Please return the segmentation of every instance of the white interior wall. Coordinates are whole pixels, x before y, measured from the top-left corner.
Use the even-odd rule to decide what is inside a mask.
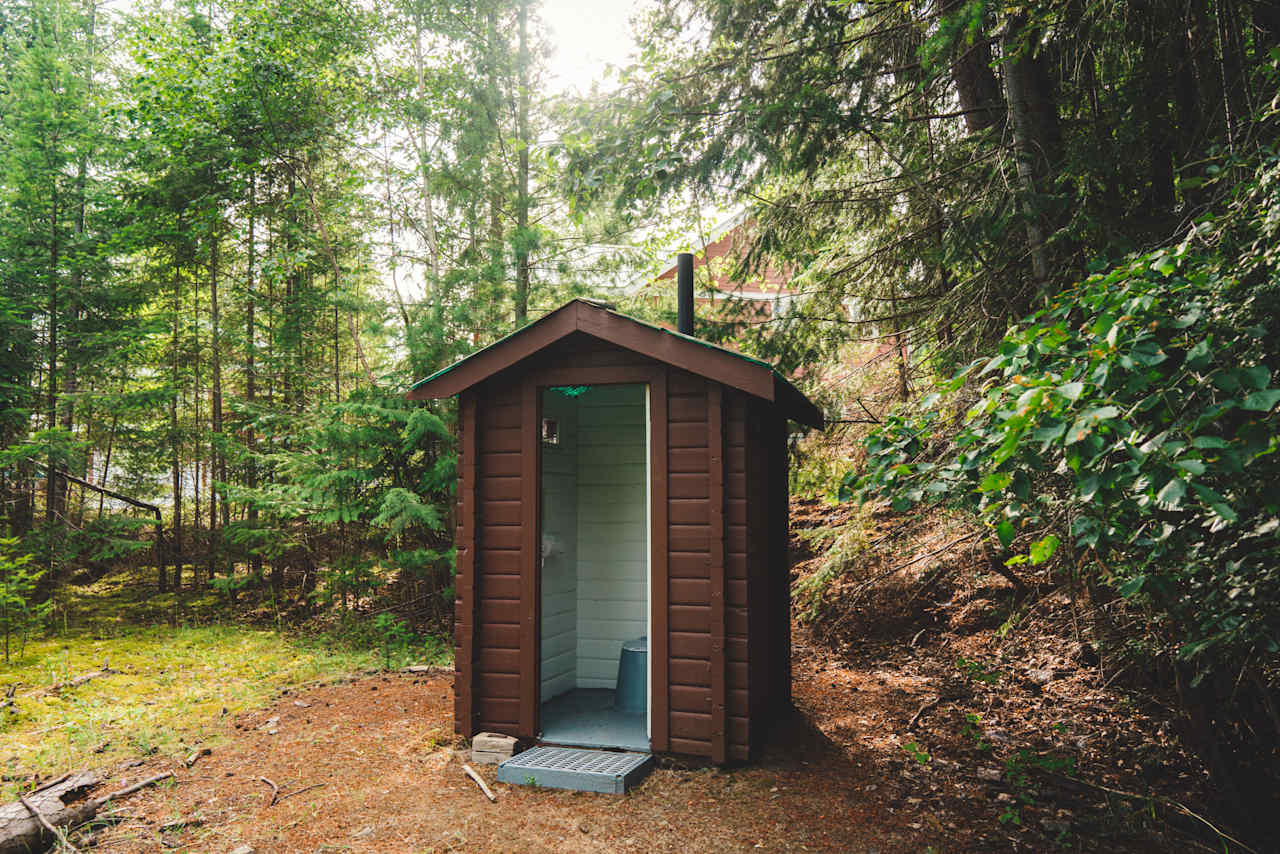
[[[646,398],[644,385],[597,386],[578,398],[577,441],[577,598],[576,685],[585,688],[615,688],[621,643],[647,634],[648,479],[647,464]]]
[[[574,688],[577,683],[577,555],[578,521],[577,405],[575,400],[549,390],[543,396],[543,416],[558,419],[561,442],[557,445],[542,444],[542,549],[541,701],[545,702]]]

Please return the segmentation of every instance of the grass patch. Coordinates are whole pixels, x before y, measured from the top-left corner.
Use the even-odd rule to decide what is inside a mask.
[[[3,796],[7,800],[20,785],[13,783],[37,772],[47,774],[83,767],[97,767],[140,755],[181,753],[192,743],[210,743],[221,717],[265,705],[278,690],[377,666],[379,652],[329,647],[314,639],[282,637],[273,632],[230,626],[127,628],[114,638],[79,636],[32,641],[23,660],[0,673],[0,690],[19,682],[16,707],[0,713],[0,766],[6,779]],[[50,685],[99,668],[108,657],[112,669],[122,671],[55,694],[47,690]]]
[[[344,621],[325,634],[284,633],[261,625],[227,622],[226,600],[206,589],[156,595],[151,577],[127,572],[113,574],[89,586],[66,586],[58,591],[53,634],[29,641],[23,655],[0,667],[0,697],[16,683],[15,706],[0,711],[0,800],[10,800],[36,772],[46,776],[84,767],[106,767],[129,758],[154,754],[181,755],[197,744],[216,745],[223,717],[265,706],[280,690],[407,662],[447,663],[452,653],[445,641],[402,634],[390,638],[355,621]],[[118,672],[54,694],[49,687],[102,667],[105,659]]]

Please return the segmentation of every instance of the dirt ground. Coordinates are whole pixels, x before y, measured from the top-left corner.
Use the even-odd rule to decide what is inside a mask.
[[[178,781],[134,795],[119,806],[117,822],[80,835],[78,845],[100,851],[266,852],[877,852],[881,854],[1076,850],[1117,852],[1222,851],[1223,846],[1192,813],[1213,817],[1213,794],[1203,769],[1178,746],[1168,711],[1126,688],[1105,657],[1096,658],[1076,619],[1077,601],[1051,591],[1007,633],[1009,588],[974,565],[975,556],[954,550],[911,566],[896,588],[890,576],[875,600],[860,602],[860,577],[879,576],[876,554],[861,554],[862,573],[836,582],[828,596],[838,607],[793,631],[793,714],[773,731],[758,762],[725,770],[665,758],[645,782],[624,797],[495,784],[493,767],[480,767],[498,797],[491,805],[461,770],[467,751],[452,737],[452,681],[444,676],[374,675],[279,695],[267,709],[227,717],[213,751],[187,770],[174,755],[115,770],[110,788],[173,768]],[[884,560],[931,554],[956,534],[941,524],[900,525],[884,522]],[[839,524],[828,505],[799,502],[792,509],[798,530]],[[798,579],[820,558],[794,542]]]
[[[980,779],[976,770],[994,761],[951,761],[937,754],[925,765],[903,753],[907,724],[927,694],[927,678],[906,668],[851,667],[828,657],[796,633],[795,714],[775,733],[759,763],[725,770],[667,760],[626,797],[496,784],[492,766],[480,768],[499,798],[491,805],[461,770],[467,754],[452,747],[452,689],[448,677],[374,676],[283,695],[269,708],[225,721],[227,741],[189,770],[159,758],[119,771],[111,782],[120,785],[173,768],[178,781],[135,795],[120,805],[121,822],[80,838],[98,852],[231,852],[246,844],[256,852],[738,852],[924,852],[1050,850],[1060,847],[1039,823],[1045,817],[1077,824],[1085,817],[1026,807],[1022,827],[997,820],[1013,798],[1007,785]],[[1065,838],[1065,847],[1089,850],[1162,851],[1171,841],[1148,832],[1126,833],[1119,824],[1103,834]],[[279,800],[271,806],[272,789],[263,777],[279,786]]]
[[[868,756],[849,755],[800,713],[782,729],[761,763],[726,771],[667,762],[627,796],[611,796],[496,784],[492,767],[481,767],[499,799],[491,805],[462,771],[465,752],[450,749],[452,690],[447,677],[375,676],[284,696],[272,708],[226,722],[231,741],[187,770],[178,769],[178,782],[131,797],[119,810],[129,818],[93,836],[94,850],[120,852],[158,851],[229,852],[246,843],[257,852],[434,852],[438,851],[535,852],[922,851],[939,832],[888,799]],[[113,782],[123,784],[174,766],[158,761],[124,770]],[[280,800],[269,806],[272,791],[263,776],[279,785]]]

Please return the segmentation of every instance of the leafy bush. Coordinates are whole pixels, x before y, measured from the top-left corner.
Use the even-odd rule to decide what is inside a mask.
[[[1273,370],[1280,348],[1280,153],[1270,150],[1256,172],[1221,177],[1222,215],[1202,218],[1180,245],[1133,257],[1058,294],[1007,333],[992,356],[965,367],[909,411],[898,410],[866,439],[867,465],[842,480],[844,499],[888,500],[898,512],[934,503],[969,510],[986,523],[1005,566],[1058,568],[1112,592],[1136,619],[1123,629],[1128,649],[1173,678],[1187,739],[1206,761],[1228,803],[1256,802],[1235,812],[1244,823],[1270,812],[1264,792],[1275,791],[1274,751],[1280,748],[1274,725],[1274,687],[1280,676],[1280,423],[1280,385]]]
[[[945,503],[970,508],[983,516],[1004,548],[1021,547],[1006,563],[1044,564],[1064,542],[1123,597],[1151,608],[1165,639],[1178,644],[1178,655],[1207,662],[1219,654],[1235,658],[1253,651],[1276,653],[1280,626],[1280,499],[1276,408],[1280,392],[1266,363],[1269,328],[1240,324],[1249,293],[1185,245],[1141,256],[1071,288],[1008,334],[990,359],[970,365],[923,402],[922,413],[893,415],[869,440],[866,472],[846,477],[845,495],[888,498],[899,511],[924,503]],[[980,382],[979,398],[959,418],[947,417],[965,391]],[[937,442],[946,429],[948,445]]]

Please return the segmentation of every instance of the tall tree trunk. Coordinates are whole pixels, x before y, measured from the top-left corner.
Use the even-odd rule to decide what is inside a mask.
[[[218,288],[220,235],[216,227],[212,237],[210,269],[211,368],[212,372],[211,406],[212,444],[210,503],[210,540],[209,579],[213,579],[221,550],[218,529],[218,499],[216,481],[226,482],[226,470],[225,455],[222,450],[223,428],[223,398],[220,344],[220,313]],[[222,523],[223,528],[229,523],[229,507],[224,499],[221,503]]]
[[[993,71],[990,44],[984,31],[972,39],[967,35],[962,35],[951,63],[951,70],[967,128],[971,133],[1003,125],[1006,118],[1006,109],[999,83]],[[939,10],[944,15],[954,14],[966,5],[966,0],[939,0]]]
[[[487,166],[488,203],[489,215],[488,234],[491,296],[487,321],[489,326],[496,327],[500,325],[499,291],[506,283],[505,237],[503,228],[504,172],[501,161],[501,125],[499,120],[501,105],[498,70],[499,57],[496,9],[490,4],[487,14],[487,65],[488,89],[486,96],[492,136]],[[473,343],[479,343],[479,329],[473,332]]]
[[[530,0],[520,0],[519,10],[518,101],[517,131],[519,144],[518,161],[518,188],[516,245],[517,279],[514,304],[515,322],[517,327],[524,325],[527,320],[530,285],[530,245],[529,222],[530,199],[529,176],[529,149],[531,142],[529,128],[530,86],[530,54],[528,40],[528,15]]]
[[[423,235],[427,245],[427,258],[431,279],[427,290],[433,303],[438,299],[440,285],[440,263],[438,241],[434,216],[432,192],[430,182],[430,160],[428,146],[428,129],[424,110],[417,137],[417,151],[422,183],[421,195],[423,226]],[[425,68],[422,47],[422,22],[420,13],[415,16],[414,54],[416,78],[416,92],[419,106],[425,105],[427,99],[425,83]]]
[[[297,239],[299,224],[295,206],[296,180],[294,169],[290,167],[287,189],[288,195],[287,199],[288,213],[285,238],[286,255],[289,259],[290,268],[285,280],[285,292],[282,325],[282,347],[286,349],[283,355],[285,370],[283,379],[286,410],[296,413],[302,401],[299,392],[300,378],[296,376],[295,363],[301,348],[299,329],[298,305],[299,279],[298,263],[296,259]]]
[[[192,284],[193,304],[193,340],[194,344],[193,365],[192,418],[193,505],[191,517],[192,525],[192,589],[199,586],[199,557],[201,533],[199,529],[202,522],[201,498],[204,478],[206,474],[202,456],[204,450],[201,435],[203,431],[202,410],[203,389],[201,371],[200,300],[201,289],[197,281]]]
[[[1045,246],[1046,230],[1040,194],[1050,175],[1050,163],[1056,163],[1056,113],[1043,84],[1043,73],[1032,51],[1034,40],[1026,28],[1026,21],[1017,14],[1008,18],[1003,36],[1003,66],[1010,123],[1013,134],[1015,166],[1019,184],[1019,203],[1024,220],[1033,277],[1040,292],[1048,287],[1048,260]]]
[[[257,302],[257,289],[255,278],[257,261],[256,257],[255,228],[257,224],[257,174],[251,174],[248,180],[248,284],[244,309],[244,398],[248,403],[248,414],[250,421],[244,431],[244,443],[248,449],[248,465],[247,478],[250,491],[257,489],[257,432],[253,427],[254,407],[257,397],[257,328],[254,315]],[[255,578],[262,570],[262,556],[255,550],[250,558],[250,570]],[[251,498],[248,504],[248,523],[251,529],[257,527],[257,502]]]
[[[170,415],[170,433],[173,519],[172,528],[171,556],[174,563],[173,586],[180,590],[183,560],[181,448],[178,413],[180,377],[181,344],[180,340],[181,272],[179,267],[175,271],[172,316],[172,349]],[[162,559],[158,568],[159,592],[167,591],[166,568]]]
[[[99,481],[99,485],[105,487],[107,486],[114,443],[119,421],[119,413],[118,409],[112,413],[111,425],[108,432],[107,439]],[[104,509],[105,492],[99,492],[99,499],[96,518],[101,519]],[[121,373],[120,395],[123,395],[125,383],[123,369]]]
[[[45,422],[51,431],[58,425],[58,266],[60,261],[58,235],[58,181],[55,177],[49,216],[49,334],[46,341],[48,347],[49,375],[44,379],[47,384],[45,410]],[[58,459],[50,447],[49,460],[45,477],[45,525],[51,525],[59,516],[58,496],[61,492],[58,481]],[[52,562],[52,547],[48,558]]]

